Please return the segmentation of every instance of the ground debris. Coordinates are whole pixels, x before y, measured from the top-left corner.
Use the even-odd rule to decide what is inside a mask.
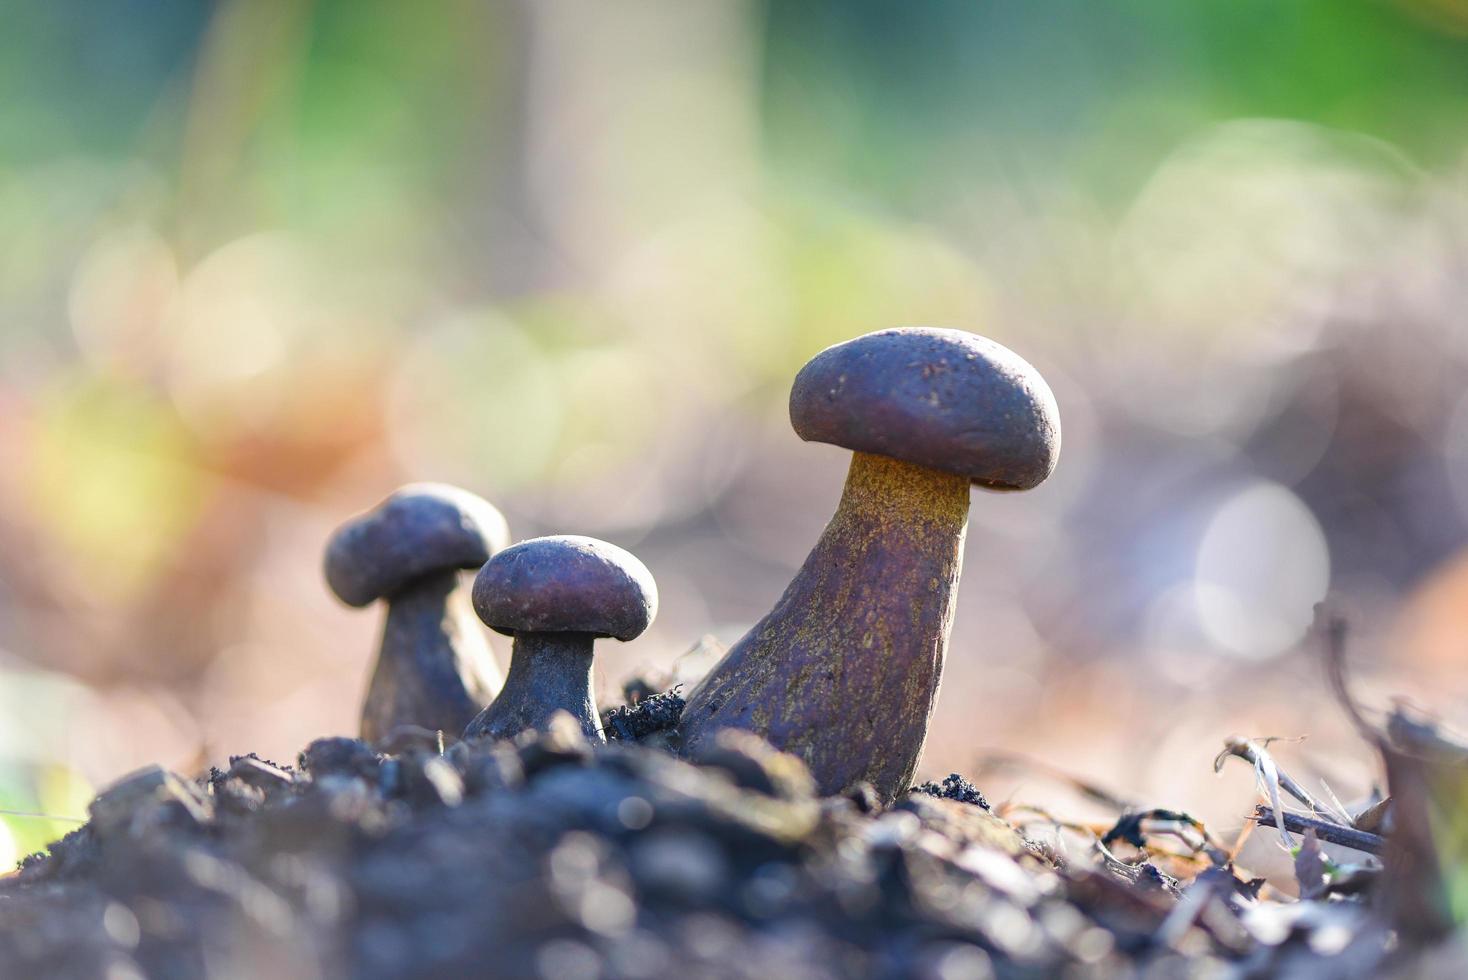
[[[1127,813],[1105,837],[1140,851],[1120,858],[1095,833],[1089,852],[1058,856],[991,810],[975,786],[958,776],[916,787],[888,808],[859,787],[822,799],[802,762],[745,732],[726,732],[691,758],[680,758],[646,732],[604,744],[588,742],[577,725],[552,723],[548,732],[511,741],[401,742],[401,752],[347,738],[319,739],[304,750],[295,769],[245,755],[196,782],[153,767],[119,781],[92,804],[92,820],[0,882],[0,977],[243,976],[386,978],[411,977],[856,977],[1371,976],[1411,967],[1414,955],[1444,956],[1438,948],[1403,947],[1370,901],[1376,869],[1334,867],[1312,843],[1296,864],[1316,899],[1297,902],[1261,898],[1261,880],[1247,880],[1200,843],[1181,864],[1152,863],[1149,835],[1208,836],[1186,813],[1158,808]]]
[[[1386,840],[1381,836],[1294,813],[1277,814],[1269,805],[1260,804],[1255,807],[1254,820],[1263,825],[1272,825],[1281,820],[1286,831],[1294,833],[1313,834],[1321,841],[1336,844],[1369,854],[1380,855],[1385,850]]]
[[[669,732],[675,728],[686,704],[677,687],[669,691],[643,696],[636,696],[626,704],[612,708],[603,713],[601,720],[604,734],[610,741],[639,741]]]
[[[976,805],[986,810],[990,809],[990,805],[978,788],[958,773],[951,773],[939,783],[930,781],[913,787],[911,792],[919,792],[960,802]]]

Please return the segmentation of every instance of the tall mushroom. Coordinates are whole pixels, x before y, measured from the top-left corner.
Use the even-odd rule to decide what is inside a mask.
[[[404,486],[368,512],[346,523],[333,535],[326,550],[325,575],[332,590],[344,602],[357,608],[385,598],[388,608],[380,649],[361,716],[361,735],[367,741],[377,741],[396,728],[410,725],[457,734],[494,696],[501,686],[501,674],[460,585],[460,571],[479,567],[508,543],[508,526],[499,511],[480,497],[448,485],[423,483]]]
[[[584,536],[552,536],[525,540],[499,553],[480,570],[473,587],[473,606],[487,626],[514,639],[510,666],[502,693],[466,727],[464,737],[511,738],[527,729],[543,729],[557,710],[571,713],[589,739],[604,741],[592,687],[593,641],[607,636],[626,642],[641,634],[655,618],[658,594],[650,572],[633,554],[606,542]]]
[[[958,330],[903,328],[871,333],[821,352],[798,373],[790,398],[791,423],[802,440],[836,444],[854,453],[841,501],[830,523],[776,606],[737,643],[691,693],[680,724],[686,752],[695,752],[723,728],[748,729],[805,761],[824,793],[835,793],[865,779],[888,801],[910,786],[938,689],[960,571],[971,484],[995,490],[1023,490],[1043,482],[1055,465],[1060,443],[1059,412],[1048,386],[1030,364],[995,342]]]

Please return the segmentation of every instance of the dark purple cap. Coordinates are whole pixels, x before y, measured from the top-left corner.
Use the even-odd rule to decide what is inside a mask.
[[[1036,486],[1054,470],[1061,438],[1058,408],[1047,384],[1030,364],[1000,344],[964,331],[932,328],[897,328],[872,333],[826,349],[806,364],[796,377],[789,401],[792,426],[803,440],[834,444],[850,450],[894,458],[967,477],[987,488],[1019,490]]]
[[[421,577],[446,570],[478,568],[509,543],[507,521],[494,506],[472,493],[445,484],[421,483],[402,487],[373,509],[342,526],[332,537],[326,550],[325,573],[329,585],[342,601],[354,606],[364,606],[380,598],[390,596]]]
[[[640,635],[655,618],[658,592],[650,572],[634,555],[612,544],[591,537],[564,535],[529,539],[500,552],[481,569],[473,585],[472,602],[481,619],[495,631],[512,636],[520,632],[579,632],[626,641]]]

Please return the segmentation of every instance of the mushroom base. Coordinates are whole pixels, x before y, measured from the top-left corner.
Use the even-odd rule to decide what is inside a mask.
[[[565,711],[573,716],[589,739],[604,742],[592,689],[593,633],[522,633],[515,638],[511,662],[504,687],[497,698],[467,725],[463,738],[511,739],[527,730],[544,730],[556,711]]]
[[[469,604],[466,590],[460,587],[458,571],[449,571],[423,579],[390,599],[380,653],[363,707],[361,730],[363,740],[377,742],[396,728],[409,725],[456,735],[497,694],[503,678]]]
[[[938,689],[960,572],[970,493],[969,479],[880,456],[856,453],[838,509],[820,539],[773,610],[740,640],[692,693],[680,724],[686,752],[694,752],[724,727],[751,730],[807,763],[822,793],[836,793],[859,781],[869,781],[886,802],[910,787]]]

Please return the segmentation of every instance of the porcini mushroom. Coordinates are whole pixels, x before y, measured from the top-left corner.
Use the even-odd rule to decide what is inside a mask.
[[[388,608],[380,649],[361,715],[361,737],[373,743],[398,728],[409,725],[457,734],[497,693],[503,680],[481,628],[472,615],[460,578],[461,570],[477,568],[508,543],[508,527],[498,509],[472,493],[447,485],[423,483],[404,486],[368,512],[343,525],[332,537],[326,550],[325,573],[329,586],[342,601],[357,608],[385,598]]]
[[[829,525],[772,611],[739,640],[692,692],[679,725],[687,752],[695,753],[725,727],[750,730],[806,762],[823,793],[837,793],[862,780],[869,781],[887,802],[910,786],[939,686],[961,565],[971,484],[998,490],[1026,490],[1045,480],[1055,465],[1060,443],[1059,413],[1051,391],[1033,367],[1001,344],[958,330],[904,328],[877,332],[828,348],[799,371],[790,396],[790,420],[801,439],[838,445],[854,452],[841,501]]]
[[[511,738],[528,729],[543,730],[555,712],[564,710],[574,717],[588,738],[603,741],[592,685],[593,641],[607,636],[626,642],[641,634],[656,616],[657,590],[649,570],[633,555],[614,545],[589,537],[564,535],[529,539],[502,551],[482,567],[473,585],[473,605],[483,622],[496,631],[514,638],[510,667],[501,694],[465,728],[464,737]]]

